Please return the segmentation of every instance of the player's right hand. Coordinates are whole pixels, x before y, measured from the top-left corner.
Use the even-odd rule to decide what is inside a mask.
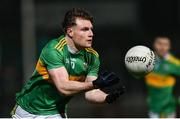
[[[100,73],[100,74],[97,79],[92,82],[95,89],[96,88],[102,88],[113,85],[114,84],[118,83],[120,79],[119,78],[114,72],[108,72],[107,71]]]

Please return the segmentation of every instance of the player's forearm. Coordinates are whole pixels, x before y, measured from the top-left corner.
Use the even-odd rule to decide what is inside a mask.
[[[92,89],[94,90],[87,91],[85,94],[85,96],[86,100],[87,100],[93,103],[105,103],[106,96],[109,95],[105,93],[99,89]]]
[[[48,70],[50,76],[55,85],[59,92],[67,96],[72,95],[79,92],[84,91],[90,90],[93,89],[93,85],[92,82],[85,82],[71,81],[68,79],[69,77],[67,72],[65,68],[66,67],[59,67],[61,68],[51,69],[53,70]]]
[[[90,90],[93,89],[93,85],[92,82],[84,82],[70,81],[64,81],[66,82],[61,83],[63,82],[59,82],[58,86],[57,86],[59,91],[65,95],[69,96],[74,94],[77,93],[84,91]]]

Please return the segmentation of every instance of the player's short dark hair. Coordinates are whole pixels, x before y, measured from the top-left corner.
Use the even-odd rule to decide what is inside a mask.
[[[170,36],[166,35],[158,35],[154,38],[154,42],[155,42],[160,38],[162,38],[168,40],[170,43],[171,39]]]
[[[62,27],[65,33],[66,33],[68,27],[70,27],[76,25],[76,21],[75,23],[76,18],[81,18],[82,19],[91,21],[92,24],[93,22],[93,17],[89,12],[82,8],[74,8],[66,12],[65,17],[64,15],[64,19],[62,23]]]

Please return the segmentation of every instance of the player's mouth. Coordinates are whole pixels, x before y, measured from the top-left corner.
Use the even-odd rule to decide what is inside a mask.
[[[89,43],[92,43],[92,39],[90,39],[86,41]]]

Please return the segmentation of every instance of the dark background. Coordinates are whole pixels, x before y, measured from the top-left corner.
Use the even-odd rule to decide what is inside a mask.
[[[37,59],[42,48],[50,39],[58,37],[63,33],[61,29],[61,22],[64,15],[67,10],[74,7],[81,7],[85,8],[93,14],[95,20],[94,27],[94,48],[100,53],[102,67],[115,71],[124,81],[127,87],[127,93],[122,96],[118,101],[110,105],[107,104],[103,105],[91,104],[85,101],[83,94],[79,94],[70,101],[68,113],[69,117],[147,117],[148,109],[146,103],[146,89],[143,80],[134,79],[126,70],[124,64],[124,57],[127,50],[135,45],[145,45],[151,48],[153,39],[156,35],[163,34],[168,35],[172,40],[172,52],[178,57],[180,57],[180,37],[179,33],[180,27],[180,1],[176,0],[108,0],[85,0],[52,0],[27,0],[32,2],[34,6],[33,10],[34,16],[34,21],[33,23],[35,35],[35,39],[31,39],[36,42],[35,48],[36,50],[34,53]],[[24,81],[23,57],[22,52],[24,51],[22,41],[22,33],[27,31],[22,28],[22,9],[22,1],[18,0],[1,0],[0,3],[0,117],[10,117],[10,112],[15,103],[15,93],[21,90]],[[177,83],[175,90],[175,94],[178,95],[178,90],[180,90],[178,87],[179,83]],[[35,66],[35,62],[32,65],[33,68]],[[178,109],[178,117],[180,117],[179,113]]]

